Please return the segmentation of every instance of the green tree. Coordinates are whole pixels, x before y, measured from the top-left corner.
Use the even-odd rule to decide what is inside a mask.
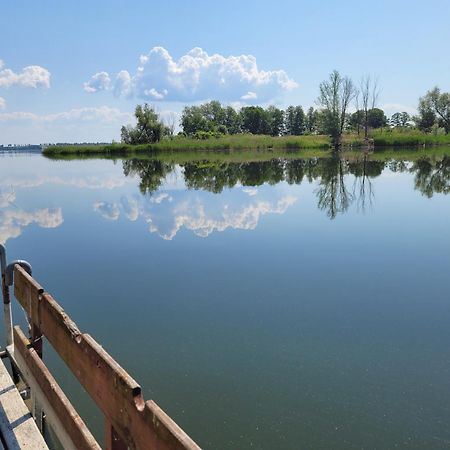
[[[135,115],[137,122],[136,127],[129,126],[122,126],[121,131],[121,142],[128,144],[145,144],[158,142],[168,131],[153,108],[147,104],[143,104],[145,106],[137,105],[135,109]]]
[[[205,118],[203,109],[199,106],[184,107],[181,117],[181,125],[184,133],[189,136],[192,136],[199,132],[205,132],[212,131],[212,123]]]
[[[316,132],[318,131],[317,126],[318,128],[318,111],[316,110],[312,107],[310,107],[307,112],[306,116],[305,125],[305,131],[311,134]]]
[[[307,118],[301,106],[290,106],[286,109],[285,118],[285,133],[289,135],[302,135],[306,131],[307,125]]]
[[[442,94],[438,87],[436,87],[430,91],[428,91],[426,95],[419,100],[419,114],[421,109],[424,111],[434,112],[438,122],[438,125],[444,128],[447,135],[450,131],[450,93],[442,92]]]
[[[407,128],[409,125],[410,120],[411,122],[411,116],[406,112],[396,112],[398,113],[393,114],[390,119],[390,125],[395,128]]]
[[[350,78],[341,76],[336,69],[330,75],[328,80],[324,81],[320,84],[320,94],[318,100],[319,104],[323,107],[324,119],[324,127],[325,131],[332,138],[335,149],[339,149],[346,119],[346,115],[349,105],[355,94],[355,89],[353,83]]]
[[[431,132],[433,126],[437,123],[437,119],[436,114],[432,108],[429,102],[425,101],[424,102],[422,98],[419,102],[418,115],[415,119],[416,124],[419,129],[424,132]]]
[[[381,128],[387,125],[387,119],[385,115],[384,111],[378,108],[373,108],[368,111],[367,120],[368,127],[373,128]]]
[[[285,115],[284,111],[280,109],[273,106],[268,106],[267,113],[269,117],[270,131],[271,136],[281,136],[284,132],[284,115]]]
[[[356,130],[359,136],[360,129],[364,124],[364,111],[362,110],[358,110],[356,111],[350,115],[349,121],[349,125],[350,125],[352,129]]]
[[[225,109],[225,125],[227,128],[229,134],[236,134],[240,132],[241,130],[241,123],[240,116],[233,107],[229,106]]]
[[[240,111],[242,127],[242,131],[254,134],[271,134],[270,117],[268,112],[259,106],[249,106],[247,107],[243,107]]]

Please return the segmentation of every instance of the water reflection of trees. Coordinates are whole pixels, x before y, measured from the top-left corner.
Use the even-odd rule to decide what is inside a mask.
[[[332,219],[341,213],[345,213],[352,204],[356,204],[358,210],[363,212],[373,205],[375,195],[372,180],[380,175],[386,167],[393,172],[407,172],[415,175],[415,188],[430,198],[435,193],[450,193],[450,158],[446,157],[436,160],[424,158],[412,163],[404,161],[383,161],[371,160],[369,155],[365,155],[349,160],[337,155],[326,158],[294,159],[275,158],[269,161],[253,162],[224,162],[196,161],[180,164],[187,189],[203,189],[217,194],[228,188],[232,188],[237,185],[256,187],[266,183],[273,185],[283,182],[299,185],[306,179],[309,183],[317,180],[318,186],[315,192],[319,207]],[[165,179],[175,168],[175,164],[165,162],[155,159],[147,160],[127,160],[122,163],[125,176],[138,176],[140,180],[139,188],[143,194],[151,194],[159,188]]]
[[[167,175],[175,169],[173,164],[166,163],[156,159],[150,159],[148,160],[127,160],[123,161],[123,171],[125,176],[138,176],[140,179],[139,187],[142,194],[152,193],[158,190]]]
[[[419,160],[413,164],[411,171],[415,173],[415,189],[419,190],[421,193],[430,198],[436,193],[448,194],[450,191],[450,157],[445,156],[445,157],[439,160],[426,159],[424,158]]]

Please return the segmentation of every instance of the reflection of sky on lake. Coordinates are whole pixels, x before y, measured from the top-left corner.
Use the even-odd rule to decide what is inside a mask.
[[[153,398],[205,448],[297,448],[300,441],[308,448],[392,448],[411,441],[409,448],[444,448],[450,437],[445,425],[450,419],[448,406],[450,362],[448,355],[450,312],[448,297],[450,195],[450,164],[437,161],[389,164],[371,163],[365,179],[360,165],[330,164],[330,160],[281,165],[291,177],[278,178],[280,164],[242,164],[210,163],[190,164],[190,190],[185,185],[186,170],[177,166],[154,177],[153,166],[144,162],[136,176],[125,176],[122,160],[50,161],[36,154],[0,158],[0,241],[7,241],[8,259],[28,259],[39,282],[52,293],[82,329],[92,334],[142,385],[146,398]],[[103,422],[60,370],[56,372],[81,415],[90,418],[101,436]],[[48,351],[46,361],[54,361]]]
[[[55,228],[59,226],[63,223],[62,208],[51,208],[35,209],[31,211],[27,211],[20,208],[15,205],[16,197],[16,192],[13,190],[7,191],[4,187],[0,187],[0,243],[5,244],[9,239],[16,238],[21,235],[23,229],[31,224],[35,224],[43,228]]]
[[[293,187],[283,183],[277,186],[262,185],[258,187],[243,187],[239,185],[232,189],[226,189],[218,195],[202,190],[185,190],[183,171],[178,165],[167,175],[159,190],[151,195],[137,192],[138,176],[124,177],[120,161],[117,165],[109,161],[81,161],[55,162],[46,160],[38,155],[27,155],[27,161],[33,164],[21,165],[25,157],[4,157],[8,164],[8,171],[2,174],[0,182],[0,241],[4,243],[21,235],[25,228],[33,225],[42,228],[56,228],[62,225],[66,213],[70,213],[73,205],[78,204],[84,217],[95,213],[108,221],[116,221],[121,218],[130,222],[136,222],[135,227],[145,223],[148,231],[166,240],[172,240],[180,230],[185,229],[200,237],[206,237],[215,232],[222,232],[228,229],[254,230],[264,216],[284,214],[297,200],[298,194]]]
[[[206,237],[215,231],[221,232],[229,228],[245,230],[254,230],[262,216],[269,214],[283,214],[296,200],[296,196],[262,185],[259,189],[238,188],[225,190],[219,195],[201,191],[160,191],[152,196],[145,196],[137,195],[121,197],[120,202],[113,203],[102,201],[94,203],[94,210],[107,220],[117,220],[121,214],[131,221],[144,220],[148,225],[149,231],[157,234],[164,239],[171,240],[183,228],[191,231],[197,236]]]
[[[58,193],[58,189],[63,188],[98,190],[111,190],[125,185],[128,181],[120,172],[110,173],[95,168],[91,171],[80,171],[75,162],[73,170],[66,164],[66,170],[60,167],[56,170],[55,164],[50,163],[39,155],[12,155],[5,154],[0,157],[0,163],[4,168],[0,167],[0,242],[4,244],[9,240],[19,237],[27,227],[34,225],[43,228],[52,229],[60,226],[64,223],[63,212],[63,202]],[[38,192],[51,190],[51,196],[47,197],[53,205],[49,206],[45,196],[40,196]]]

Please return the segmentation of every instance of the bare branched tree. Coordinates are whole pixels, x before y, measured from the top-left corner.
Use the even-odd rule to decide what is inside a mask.
[[[360,134],[360,90],[357,88],[355,88],[355,93],[354,97],[355,101],[356,115],[357,119],[356,121],[357,131],[358,137]]]
[[[173,137],[174,135],[176,123],[176,117],[174,113],[172,112],[170,112],[165,119],[165,126],[166,126],[169,137]]]
[[[376,107],[379,95],[378,78],[372,78],[369,74],[362,77],[360,84],[361,98],[364,117],[364,127],[365,139],[368,140],[368,133],[369,111],[370,109],[374,109]]]

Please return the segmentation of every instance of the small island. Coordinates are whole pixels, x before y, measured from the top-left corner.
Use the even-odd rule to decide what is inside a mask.
[[[136,126],[123,126],[121,130],[121,142],[97,145],[50,145],[43,149],[44,155],[51,157],[67,155],[118,155],[167,151],[205,150],[210,151],[233,150],[303,150],[338,151],[352,149],[371,150],[390,147],[408,147],[412,148],[450,145],[450,93],[442,92],[437,86],[419,99],[418,116],[411,116],[406,112],[397,112],[388,119],[383,110],[377,107],[379,89],[377,80],[367,76],[356,86],[351,79],[333,70],[328,79],[319,84],[318,108],[311,107],[306,111],[300,106],[290,106],[285,110],[272,106],[245,106],[239,109],[223,105],[217,100],[198,105],[184,107],[180,120],[180,131],[175,135],[175,120],[173,116],[164,120],[150,104],[137,105],[135,110]]]

